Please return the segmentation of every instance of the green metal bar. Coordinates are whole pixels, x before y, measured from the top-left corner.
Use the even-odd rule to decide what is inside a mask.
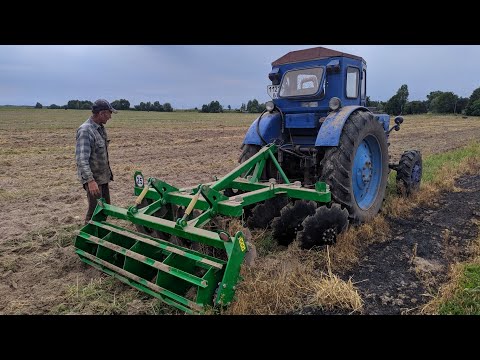
[[[226,200],[218,202],[218,207],[217,212],[222,215],[238,217],[242,215],[243,207],[259,201],[263,201],[274,196],[255,197],[256,199],[247,203],[236,200],[243,199],[258,190],[269,190],[272,184],[268,183],[251,183],[245,179],[240,178],[230,183],[231,187],[250,192],[247,194],[241,194],[237,195],[231,200]],[[281,193],[287,193],[287,196],[294,199],[311,200],[326,203],[331,202],[331,197],[330,192],[326,190],[322,191],[300,187],[290,183],[291,184],[274,184],[274,194]],[[192,196],[186,194],[168,193],[169,202],[179,205],[188,206]],[[204,199],[199,199],[196,205],[196,209],[205,210],[209,208],[209,204]],[[150,199],[150,191],[147,195]],[[136,188],[135,192],[139,191]]]
[[[224,260],[217,259],[197,252],[193,250],[187,250],[176,246],[168,242],[142,234],[141,235],[132,231],[120,228],[116,228],[114,225],[102,223],[94,221],[90,221],[89,223],[98,227],[133,239],[156,247],[185,257],[210,266],[214,267],[218,269],[222,269],[226,263]]]
[[[209,209],[196,218],[192,219],[193,220],[188,221],[188,225],[194,226],[195,227],[200,228],[206,224],[211,220],[213,216],[211,214],[212,209]]]
[[[208,285],[207,281],[203,280],[196,276],[183,271],[150,258],[144,255],[135,252],[92,235],[80,231],[79,236],[98,245],[105,247],[111,250],[138,261],[150,266],[160,271],[166,272],[181,279],[190,283],[194,285],[206,288]]]
[[[149,205],[142,208],[137,211],[142,214],[151,215],[155,213],[162,208],[163,204],[163,200],[159,200],[156,200]]]
[[[137,285],[141,285],[151,290],[158,295],[157,297],[164,301],[166,300],[161,295],[169,297],[177,302],[186,306],[191,309],[201,313],[204,309],[202,305],[191,301],[185,298],[159,286],[148,281],[138,276],[128,272],[112,264],[98,258],[79,249],[75,249],[76,253],[101,266],[100,270],[104,271],[130,285],[135,285],[130,281],[133,280]],[[82,260],[86,262],[84,258]]]
[[[271,151],[270,150],[269,154],[272,161],[277,169],[285,184],[290,184],[290,182],[283,170],[279,164],[277,160]]]
[[[246,206],[272,198],[278,195],[285,194],[290,198],[306,200],[311,200],[323,203],[327,203],[331,201],[331,192],[322,192],[312,189],[305,189],[292,184],[270,184],[268,185],[256,186],[256,189],[242,194],[236,195],[235,200],[241,202],[242,206]],[[234,184],[238,184],[238,188],[242,189],[243,185],[240,181]]]
[[[268,158],[270,151],[276,151],[276,146],[272,144],[263,147],[259,152],[243,163],[226,175],[212,185],[211,188],[215,190],[220,191],[226,188],[230,187],[230,183],[237,178],[243,173],[252,168],[254,164],[256,164],[262,160]]]
[[[228,216],[240,217],[242,214],[243,208],[240,204],[226,200],[218,202],[218,213]],[[165,202],[181,206],[188,206],[194,195],[174,192],[175,193],[169,193],[165,195]],[[199,198],[194,209],[205,211],[210,207],[206,200]],[[148,206],[148,210],[143,210],[146,208],[139,209],[137,213],[143,213],[150,215],[160,209],[160,206],[153,207],[156,202]],[[160,198],[159,194],[154,189],[150,189],[145,197],[154,200],[159,200]],[[135,186],[134,195],[139,195],[143,189]]]
[[[266,163],[266,161],[267,160],[263,159],[258,162],[257,163],[249,180],[249,182],[254,183],[258,182],[260,178]]]
[[[141,225],[189,240],[203,243],[217,248],[224,249],[224,242],[219,237],[217,233],[192,226],[178,227],[175,222],[149,215],[140,214],[128,215],[127,209],[104,203],[97,205],[96,209],[103,208],[103,215],[112,216],[116,218],[130,221],[135,224]],[[93,216],[92,219],[96,220]]]
[[[236,287],[240,274],[240,270],[247,248],[244,235],[240,230],[236,234],[228,249],[229,261],[227,264],[223,278],[219,285],[219,289],[217,296],[214,300],[214,305],[220,304],[221,305],[230,305],[235,293]]]

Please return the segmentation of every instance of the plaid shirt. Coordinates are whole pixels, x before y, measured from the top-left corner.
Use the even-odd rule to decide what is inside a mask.
[[[103,125],[96,124],[90,117],[77,129],[76,138],[76,161],[78,178],[83,185],[92,180],[96,181],[98,185],[105,184],[114,179],[109,163],[108,152],[108,142],[106,130]]]

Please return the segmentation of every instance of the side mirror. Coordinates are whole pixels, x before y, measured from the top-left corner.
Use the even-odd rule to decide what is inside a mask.
[[[402,124],[404,120],[402,116],[397,116],[396,118],[395,116],[394,122],[398,125]]]

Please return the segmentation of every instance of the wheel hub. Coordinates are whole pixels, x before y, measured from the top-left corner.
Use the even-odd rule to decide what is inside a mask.
[[[363,209],[368,209],[375,200],[375,198],[381,178],[381,155],[378,140],[372,136],[367,136],[359,145],[356,151],[353,163],[352,173],[353,177],[352,182],[355,199],[359,207]]]

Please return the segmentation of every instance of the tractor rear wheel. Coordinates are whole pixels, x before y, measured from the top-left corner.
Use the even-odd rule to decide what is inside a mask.
[[[361,223],[372,219],[379,211],[382,205],[388,180],[388,151],[387,138],[383,126],[368,112],[357,111],[352,113],[343,128],[338,146],[325,149],[325,154],[320,164],[321,168],[320,180],[326,182],[330,187],[332,195],[332,200],[348,210],[350,220],[355,223]]]

